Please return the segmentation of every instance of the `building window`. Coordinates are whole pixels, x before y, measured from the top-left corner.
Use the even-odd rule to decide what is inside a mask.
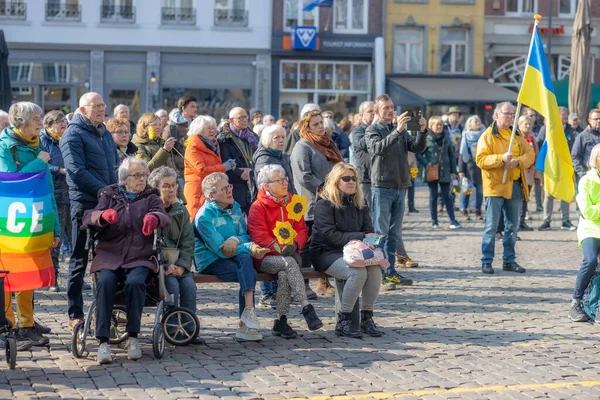
[[[444,73],[466,73],[468,68],[467,56],[468,42],[468,29],[452,28],[443,28],[441,31],[440,66],[440,71]]]
[[[248,19],[247,0],[215,0],[214,19],[214,26],[229,26],[248,27]]]
[[[135,7],[133,7],[133,0],[102,0],[101,11],[101,17],[100,21],[104,23],[135,23]]]
[[[560,0],[559,7],[559,16],[562,17],[573,17],[576,13],[578,0]]]
[[[0,19],[6,19],[25,20],[26,18],[27,5],[24,0],[15,0],[11,1],[9,0],[0,2]]]
[[[78,0],[47,0],[46,5],[46,15],[45,19],[48,21],[81,21],[81,7]]]
[[[399,27],[394,30],[393,41],[393,62],[392,69],[393,73],[423,73],[423,28],[413,28]]]
[[[162,8],[161,17],[161,23],[164,25],[196,25],[196,10],[193,5],[193,0],[163,0],[164,7]]]
[[[334,32],[343,33],[341,32],[354,33],[367,33],[368,9],[368,2],[365,0],[336,0],[334,4]]]
[[[308,12],[303,11],[304,7],[309,4],[313,0],[284,0],[284,30],[289,31],[295,26],[314,26],[318,28],[318,13],[319,7],[316,7],[312,10]]]
[[[537,12],[538,0],[506,0],[506,14],[519,15],[528,15]]]

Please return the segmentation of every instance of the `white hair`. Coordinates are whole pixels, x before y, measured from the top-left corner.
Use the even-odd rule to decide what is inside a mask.
[[[146,163],[143,159],[142,159],[133,156],[125,158],[119,167],[118,172],[119,183],[124,183],[129,176],[129,171],[130,165],[137,165],[143,167],[148,174],[149,170]]]
[[[9,117],[9,114],[5,111],[0,109],[0,117],[4,117],[7,118]]]
[[[321,110],[320,106],[316,105],[318,104],[311,103],[307,103],[302,109],[300,114],[300,118],[301,118],[306,114],[312,111],[317,110]]]
[[[148,183],[155,188],[159,188],[160,183],[162,179],[171,177],[177,179],[178,175],[176,171],[168,166],[162,166],[154,170],[153,170],[148,179]]]
[[[260,141],[261,145],[265,148],[269,148],[272,141],[276,133],[281,132],[285,137],[285,130],[279,125],[273,125],[265,127],[260,136]]]
[[[126,105],[124,104],[120,104],[116,106],[113,111],[113,115],[115,115],[122,109],[126,109],[128,113],[130,112],[129,107]]]
[[[155,115],[159,117],[159,118],[163,116],[168,116],[168,112],[164,109],[160,109],[155,112]]]
[[[285,177],[286,175],[284,168],[278,164],[269,164],[264,166],[259,170],[257,179],[257,183],[260,188],[266,184],[267,184],[272,182],[275,175],[280,174]]]
[[[324,127],[331,129],[332,132],[336,131],[336,126],[335,122],[331,119],[324,119],[324,123],[326,126]]]
[[[372,101],[365,101],[361,103],[359,107],[359,114],[361,114],[361,115],[366,111],[367,107],[372,106],[370,105],[374,106],[376,104]]]
[[[93,92],[87,92],[82,95],[79,100],[79,108],[90,105],[91,100],[92,98],[97,96],[102,97],[99,93]]]
[[[43,112],[41,107],[36,104],[31,102],[27,102],[23,101],[12,104],[9,109],[8,115],[9,123],[15,128],[19,129],[28,125],[32,122],[34,115],[39,115],[41,119]]]
[[[273,121],[273,123],[275,123],[275,119],[273,115],[268,114],[263,116],[263,125],[268,126],[266,122],[267,119],[272,119]]]
[[[229,115],[229,119],[235,118],[234,117],[239,111],[243,111],[247,114],[245,109],[241,107],[234,107],[234,108],[230,110]]]
[[[210,124],[216,128],[216,121],[213,117],[205,115],[200,115],[192,121],[189,127],[187,134],[188,136],[193,135],[198,135],[202,133]]]
[[[265,127],[266,126],[262,124],[258,124],[253,127],[253,132],[260,137]]]
[[[225,173],[219,172],[214,172],[205,177],[202,183],[202,191],[208,201],[209,194],[215,193],[217,189],[217,183],[223,180],[229,183],[228,177]]]
[[[501,112],[502,108],[508,105],[514,108],[514,105],[510,102],[503,102],[497,104],[493,114],[494,118],[497,118],[498,113]]]

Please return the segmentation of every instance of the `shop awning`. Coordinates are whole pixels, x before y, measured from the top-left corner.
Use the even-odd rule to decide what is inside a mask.
[[[517,94],[516,92],[489,82],[485,79],[477,78],[433,77],[395,77],[387,79],[387,88],[394,104],[401,106],[454,105],[467,104],[493,104],[505,101],[516,102]]]

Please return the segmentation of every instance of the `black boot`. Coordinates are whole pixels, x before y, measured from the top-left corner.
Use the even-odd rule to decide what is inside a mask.
[[[287,317],[284,315],[274,321],[274,324],[272,330],[273,335],[282,337],[286,339],[291,339],[297,337],[297,332],[291,328],[287,322]]]
[[[310,304],[309,304],[302,308],[302,313],[304,317],[308,327],[309,331],[314,331],[322,328],[323,324],[322,322],[316,314],[314,307]]]
[[[366,334],[373,337],[379,337],[383,335],[383,332],[377,329],[377,327],[373,320],[373,311],[363,310],[361,313],[361,331]]]
[[[344,336],[354,338],[362,338],[362,335],[360,331],[353,328],[352,325],[352,313],[347,313],[340,312],[338,315],[338,320],[336,324],[335,333],[338,336]]]

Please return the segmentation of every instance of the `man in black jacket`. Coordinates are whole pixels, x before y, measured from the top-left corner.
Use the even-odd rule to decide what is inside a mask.
[[[80,97],[78,113],[73,117],[60,142],[60,147],[64,160],[71,203],[72,241],[72,252],[68,272],[68,286],[67,290],[69,323],[70,329],[79,322],[83,321],[83,300],[82,293],[88,258],[88,252],[85,248],[86,232],[81,230],[83,214],[85,210],[93,209],[97,204],[99,191],[108,185],[117,183],[117,167],[119,159],[114,141],[111,134],[106,129],[104,124],[106,105],[99,93],[89,92]]]
[[[401,284],[408,285],[412,284],[412,280],[402,278],[395,270],[396,253],[404,259],[410,260],[403,247],[402,236],[402,225],[405,207],[406,189],[411,186],[411,176],[407,158],[409,151],[418,154],[422,153],[426,147],[427,134],[426,121],[422,116],[419,120],[420,132],[415,136],[409,135],[405,128],[411,118],[406,112],[395,118],[394,104],[387,94],[378,96],[375,100],[375,113],[379,120],[366,129],[366,142],[369,154],[372,158],[371,165],[371,175],[373,210],[373,224],[377,233],[383,235],[381,246],[387,255],[390,266],[387,270],[384,277],[384,284]]]
[[[350,135],[352,151],[356,167],[358,171],[360,179],[360,187],[368,204],[369,210],[372,210],[371,185],[371,179],[370,175],[371,169],[371,161],[366,144],[365,135],[366,129],[373,123],[375,115],[374,106],[374,102],[370,101],[365,101],[360,104],[359,108],[360,124],[354,128]]]

